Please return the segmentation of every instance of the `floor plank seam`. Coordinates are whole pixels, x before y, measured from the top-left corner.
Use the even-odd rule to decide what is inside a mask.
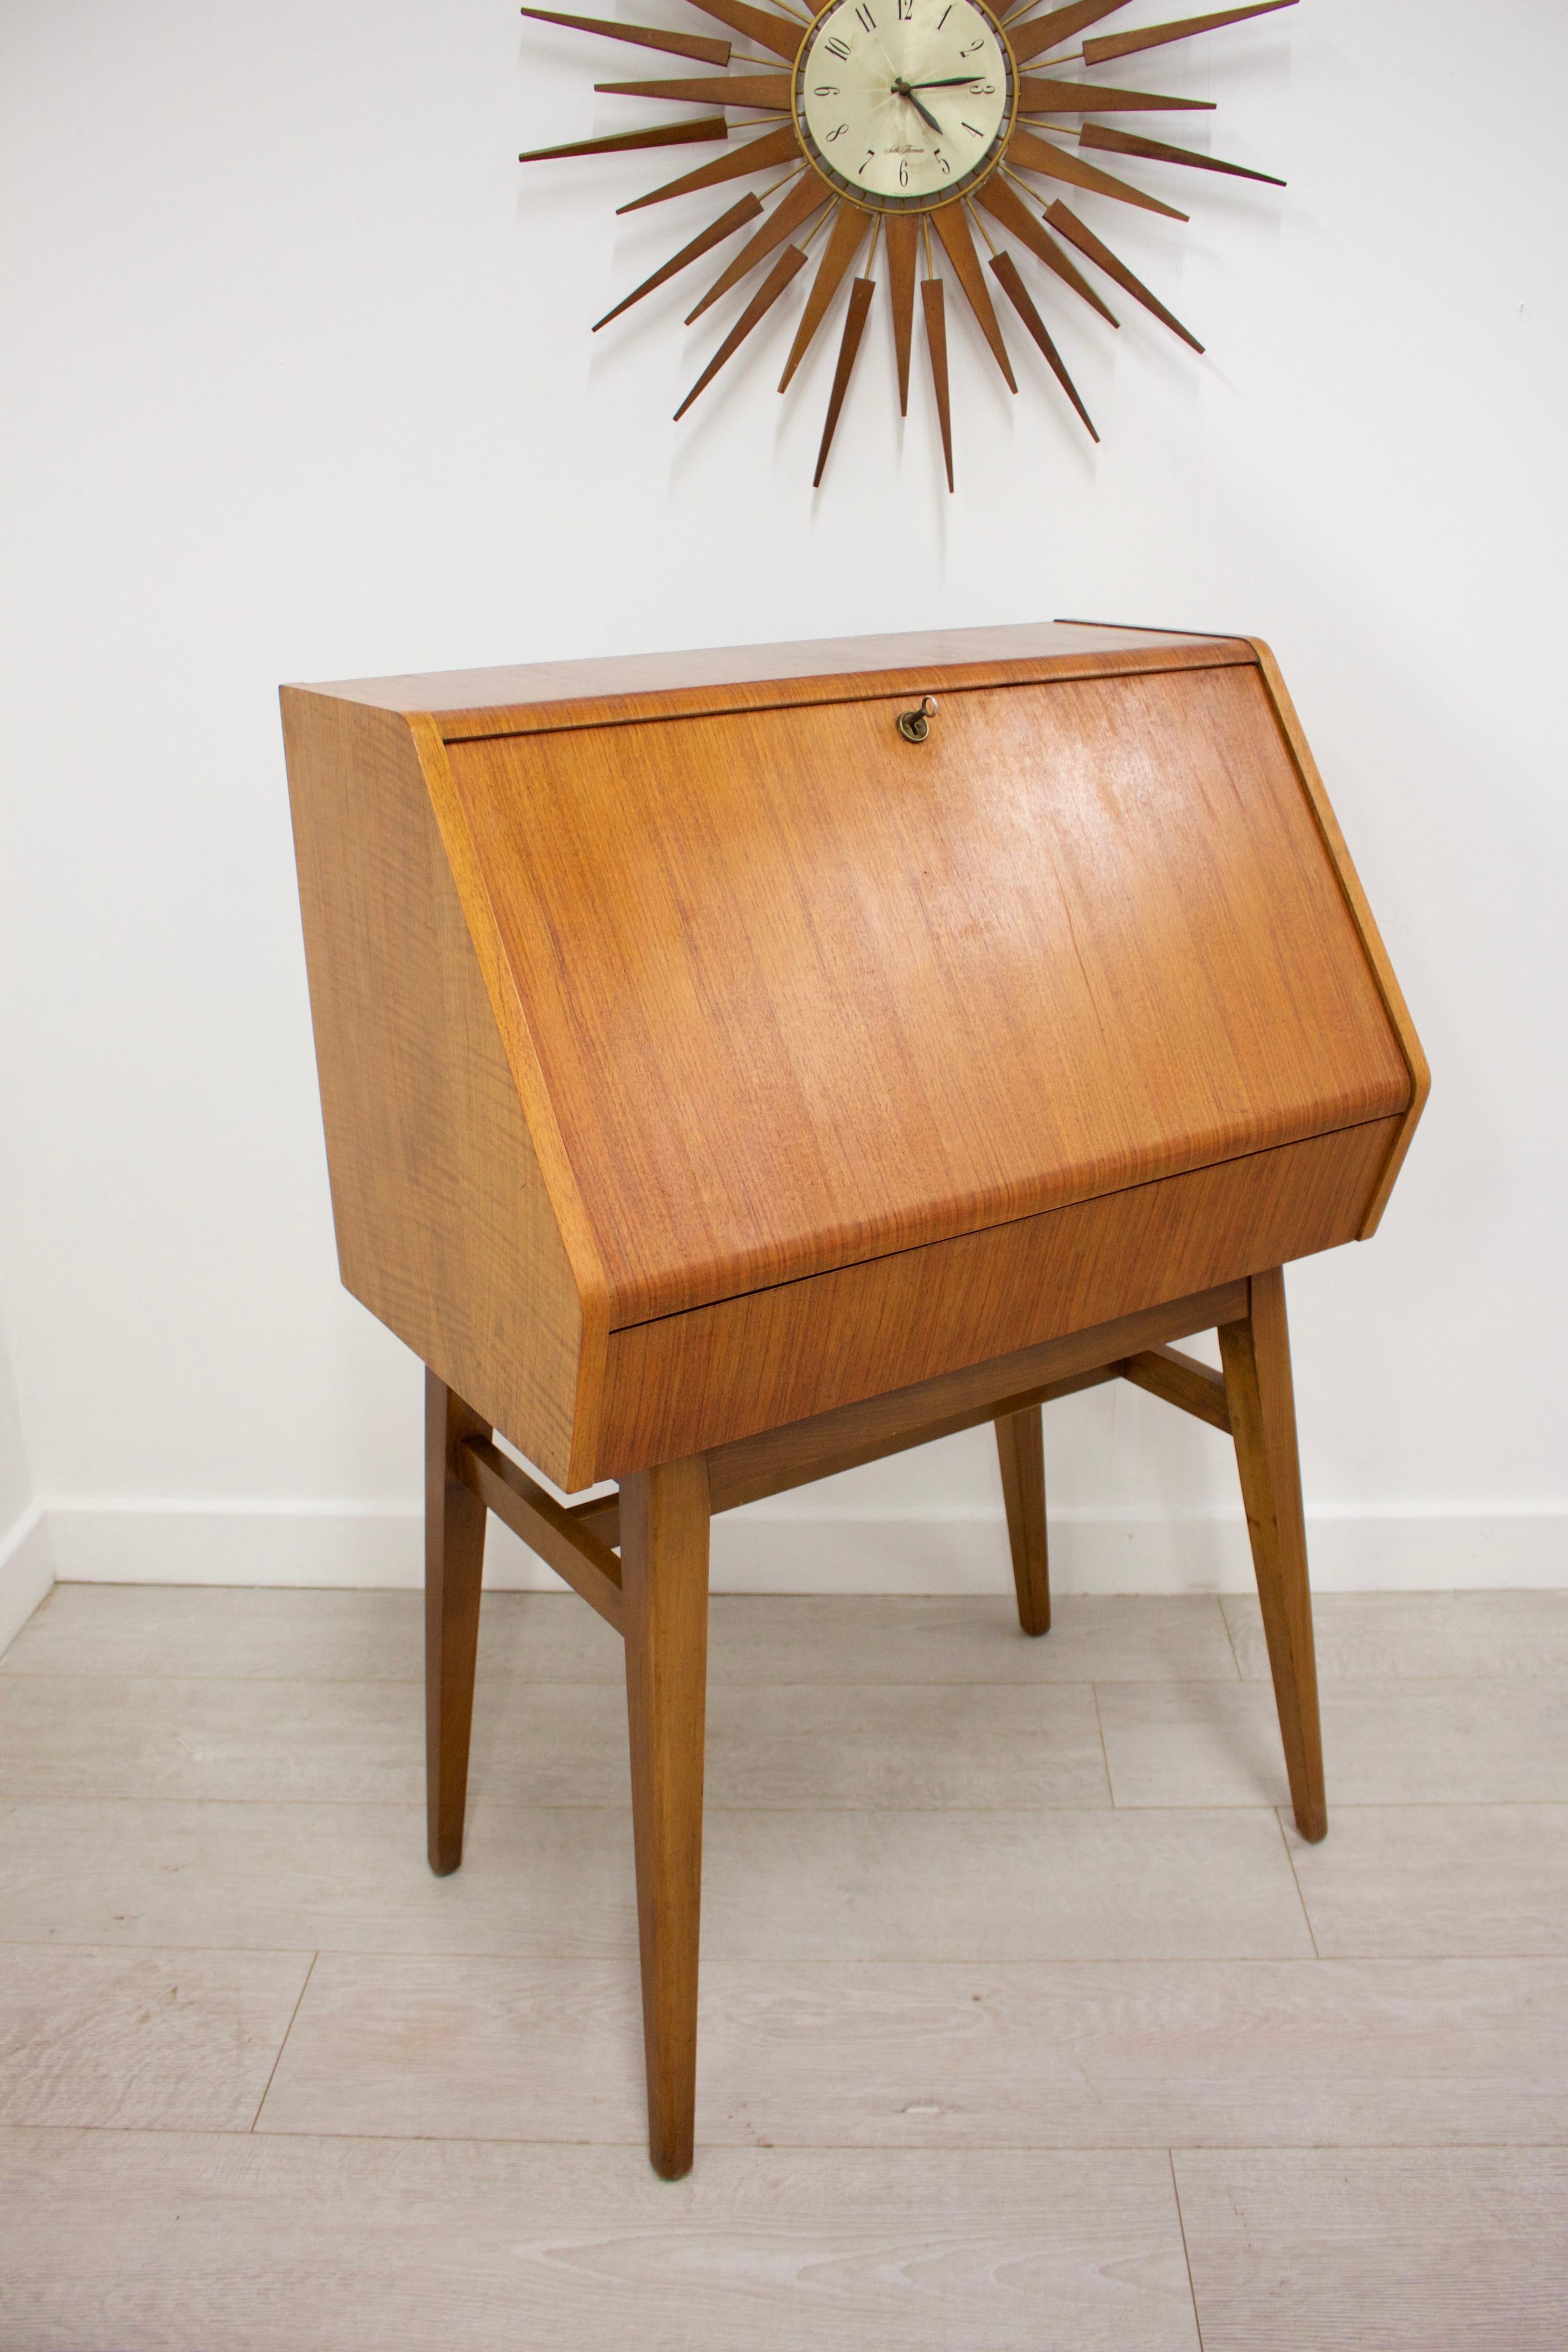
[[[1177,2220],[1181,2237],[1199,2352],[1204,2352],[1203,2328],[1193,2273],[1184,2217],[1183,2212],[1173,2150],[1167,2147],[1166,2153]]]
[[[251,2133],[255,2132],[309,1986],[319,1954],[312,1952],[304,1978],[277,2052],[259,2101],[248,2128]]]
[[[1099,1684],[1089,1685],[1094,1708],[1097,1734],[1099,1738],[1107,1790],[1111,1808],[1118,1811],[1114,1781],[1112,1777],[1100,1706]]]
[[[1552,2154],[1568,2151],[1568,2138],[1380,2140],[1376,2139],[1164,2140],[943,2140],[742,2138],[704,2137],[700,2129],[693,2143],[698,2152],[792,2155],[864,2154],[1021,2157],[1121,2155],[1239,2157],[1310,2155],[1361,2157]],[[629,2126],[625,2137],[531,2137],[523,2134],[343,2131],[274,2126],[259,2132],[254,2125],[8,2123],[0,2118],[0,2137],[20,2137],[30,2134],[231,2140],[253,2136],[262,2142],[403,2147],[624,2150],[642,2155],[646,2135]]]
[[[1215,1606],[1218,1611],[1228,1645],[1235,1664],[1237,1679],[1244,1682],[1247,1679],[1237,1643],[1236,1633],[1225,1607],[1223,1596],[1215,1595]]]
[[[1305,1894],[1298,1871],[1283,1809],[1275,1811],[1282,1844],[1314,1955],[1320,1961],[1324,1957],[1318,1945]]]

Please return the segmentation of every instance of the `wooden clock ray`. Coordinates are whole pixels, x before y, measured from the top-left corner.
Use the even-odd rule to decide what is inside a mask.
[[[530,18],[679,58],[710,71],[595,83],[599,92],[711,110],[650,126],[526,152],[522,163],[722,142],[728,150],[618,207],[624,213],[751,179],[768,183],[740,195],[595,323],[595,332],[744,231],[747,236],[686,316],[689,325],[750,280],[754,289],[675,414],[682,417],[817,255],[778,386],[784,393],[849,279],[839,346],[813,482],[820,484],[866,331],[880,255],[889,290],[900,412],[908,413],[917,288],[949,488],[954,485],[947,321],[947,286],[956,280],[1009,391],[1019,388],[982,258],[1086,431],[1100,438],[1013,248],[1044,271],[1053,298],[1068,291],[1114,328],[1121,322],[1081,265],[1084,261],[1200,354],[1205,347],[1058,191],[1185,221],[1188,215],[1084,152],[1282,185],[1275,176],[1110,123],[1103,118],[1213,110],[1208,102],[1089,80],[1079,75],[1294,5],[1296,0],[1268,0],[1141,28],[1082,37],[1130,0],[1079,0],[1042,10],[1037,0],[827,0],[811,16],[800,0],[690,0],[736,39],[524,6]]]

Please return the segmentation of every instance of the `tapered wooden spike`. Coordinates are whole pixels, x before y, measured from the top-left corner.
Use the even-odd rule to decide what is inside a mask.
[[[1074,0],[1074,5],[1060,6],[1026,23],[1010,22],[1007,37],[1019,64],[1066,40],[1127,5],[1127,0]]]
[[[857,278],[851,286],[849,302],[814,478],[813,488],[819,487],[860,344],[874,290],[874,281],[866,277]]]
[[[939,208],[930,216],[1010,392],[1018,390],[998,320],[985,284],[966,212],[959,203]]]
[[[1141,92],[1120,90],[1110,87],[1026,75],[1018,78],[1019,105],[1021,113],[1077,113],[1162,110],[1215,110],[1214,102]],[[642,85],[597,85],[598,89],[617,88],[650,94],[677,85],[652,83]]]
[[[785,390],[822,322],[837,289],[849,268],[867,231],[868,216],[851,204],[840,202],[778,387],[781,394]]]
[[[919,225],[914,214],[888,215],[883,217],[889,261],[889,278],[898,373],[900,415],[907,415],[911,351],[915,276],[918,254]]]
[[[1056,375],[1093,440],[1099,442],[1100,436],[1019,274],[1011,255],[1004,251],[993,257],[990,266]]]
[[[1205,347],[1077,216],[1058,199],[1049,206],[1046,219],[1082,251],[1146,309],[1201,355]]]
[[[594,325],[595,332],[710,250],[763,212],[762,203],[754,194],[749,194],[697,236]]]
[[[794,184],[759,228],[686,318],[689,326],[725,293],[740,283],[756,264],[795,231],[831,197],[828,189],[815,172],[808,169],[802,179]]]
[[[792,245],[776,259],[774,267],[674,415],[678,422],[775,302],[808,258],[802,249]]]
[[[977,193],[975,200],[1115,328],[1121,322],[1032,214],[1012,184],[997,173],[991,174]]]
[[[525,7],[521,10],[524,16],[684,57],[722,68],[730,62],[731,44],[712,37],[667,31],[660,28]]]
[[[693,5],[746,39],[793,64],[808,26],[773,12],[746,5],[746,0],[693,0]]]
[[[1185,223],[1189,216],[1039,138],[1030,131],[1016,128],[1007,150],[1008,160],[1015,167],[1029,170]]]
[[[1281,178],[1093,122],[1081,126],[1079,134],[1080,145],[1237,176],[1281,187],[1287,184]]]
[[[921,281],[921,292],[929,355],[950,494],[954,488],[952,427],[943,284],[941,279],[930,278]]]
[[[771,169],[799,156],[799,145],[792,125],[784,125],[748,142],[725,158],[721,158],[617,208],[617,214],[625,214],[763,169]]]
[[[767,108],[787,112],[791,106],[791,79],[786,73],[751,76],[685,77],[595,84],[595,92],[704,105]]]
[[[630,152],[682,143],[710,143],[727,139],[729,128],[722,115],[558,145],[520,154],[519,162],[557,159],[582,155]]]
[[[1296,4],[1296,0],[1256,0],[1254,5],[1084,42],[1082,53],[1086,62],[1095,67],[1108,60],[1181,40]]]

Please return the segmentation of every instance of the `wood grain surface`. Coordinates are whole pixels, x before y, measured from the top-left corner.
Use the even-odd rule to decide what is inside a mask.
[[[447,1383],[556,1478],[568,1476],[583,1319],[579,1295],[406,722],[374,709],[285,689],[283,711],[309,976],[340,1265],[344,1285]]]
[[[1426,1092],[1426,1063],[1271,654],[1249,641],[1067,624],[285,689],[284,710],[328,1147],[344,1280],[483,1419],[568,1488],[720,1446],[1242,1276],[1372,1229]],[[904,742],[894,720],[930,689],[941,706],[924,743]]]
[[[755,194],[751,192],[684,246],[603,316],[593,327],[595,332],[716,247],[747,223],[761,216],[763,207]]]
[[[990,628],[936,631],[593,658],[324,683],[300,690],[407,714],[431,714],[447,740],[755,708],[774,708],[910,690],[941,668],[951,688],[1253,662],[1256,656],[1246,640],[1069,624],[1034,623]]]
[[[435,1372],[426,1369],[426,1550],[425,1580],[426,1764],[428,1861],[435,1874],[447,1875],[460,1865],[465,1818],[483,1564],[488,1513],[483,1501],[461,1478],[461,1456],[468,1440],[489,1440],[490,1429]]]
[[[628,23],[525,7],[520,12],[527,17],[682,56],[720,67],[728,65],[731,44],[714,38],[659,29]]]
[[[1059,198],[1050,205],[1045,217],[1155,317],[1201,355],[1205,346],[1071,210]]]
[[[660,2177],[677,2179],[691,2168],[693,2147],[701,1869],[710,1512],[706,1468],[700,1459],[674,1463],[628,1478],[621,1494],[626,1678],[650,2158]]]
[[[958,204],[939,208],[933,215],[938,236],[987,344],[1009,390],[1016,394],[1017,386],[997,316],[986,286],[965,208]]]
[[[1327,1821],[1311,1609],[1283,1275],[1278,1266],[1251,1277],[1248,1316],[1219,1328],[1226,1393],[1266,1633],[1296,1826],[1304,1840],[1316,1843],[1326,1835]]]
[[[918,225],[913,215],[887,215],[883,225],[888,260],[889,294],[892,314],[900,415],[907,415],[911,356],[915,281],[918,255]]]
[[[921,281],[921,296],[934,404],[937,411],[949,494],[954,489],[953,443],[946,321],[944,281],[939,277],[927,277]]]
[[[926,743],[905,744],[890,700],[742,715],[583,738],[574,732],[451,746],[452,771],[481,875],[605,1271],[615,1329],[1405,1110],[1411,1084],[1315,821],[1256,670],[1223,669],[943,696]]]
[[[1240,1281],[1019,1350],[981,1365],[970,1366],[718,1448],[707,1455],[712,1509],[721,1511],[959,1431],[1121,1375],[1120,1359],[1169,1339],[1209,1328],[1247,1313],[1247,1286]]]
[[[612,1332],[606,1354],[606,1393],[597,1464],[601,1477],[713,1446],[1136,1311],[1160,1292],[1179,1297],[1236,1278],[1260,1261],[1279,1264],[1352,1238],[1395,1129],[1384,1119],[952,1239]]]
[[[765,219],[685,318],[689,326],[733,287],[739,285],[763,257],[784,241],[829,200],[829,192],[815,173],[806,170],[766,215]],[[589,665],[563,665],[571,669]]]
[[[1271,648],[1259,638],[1250,642],[1271,706],[1325,844],[1336,878],[1409,1074],[1411,1094],[1358,1237],[1369,1239],[1379,1223],[1430,1091],[1430,1068],[1303,729]]]
[[[1018,190],[1024,185],[994,173],[978,193],[975,200],[1113,327],[1120,327],[1119,320],[1055,240],[1047,235],[1036,213],[1025,203]]]
[[[1020,1625],[1026,1635],[1040,1636],[1049,1633],[1051,1619],[1048,1571],[1047,1520],[1041,1408],[1036,1406],[997,1417],[995,1430]]]
[[[1011,254],[1005,250],[994,254],[990,265],[1026,329],[1040,350],[1092,439],[1098,442],[1100,436],[1054,342],[1024,282]]]
[[[1254,0],[1254,5],[1162,24],[1116,35],[1100,36],[1084,42],[1082,53],[1085,63],[1092,66],[1190,37],[1295,5],[1295,0]]]

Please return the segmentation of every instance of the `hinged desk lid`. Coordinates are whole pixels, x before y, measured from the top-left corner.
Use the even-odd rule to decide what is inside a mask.
[[[1248,647],[1200,648],[1201,667],[1161,667],[1160,640],[1143,640],[1137,668],[992,686],[926,671],[941,707],[923,745],[900,738],[903,689],[708,712],[481,735],[474,719],[442,723],[456,793],[609,1286],[611,1325],[637,1322],[1405,1109],[1413,1087],[1325,845]]]

